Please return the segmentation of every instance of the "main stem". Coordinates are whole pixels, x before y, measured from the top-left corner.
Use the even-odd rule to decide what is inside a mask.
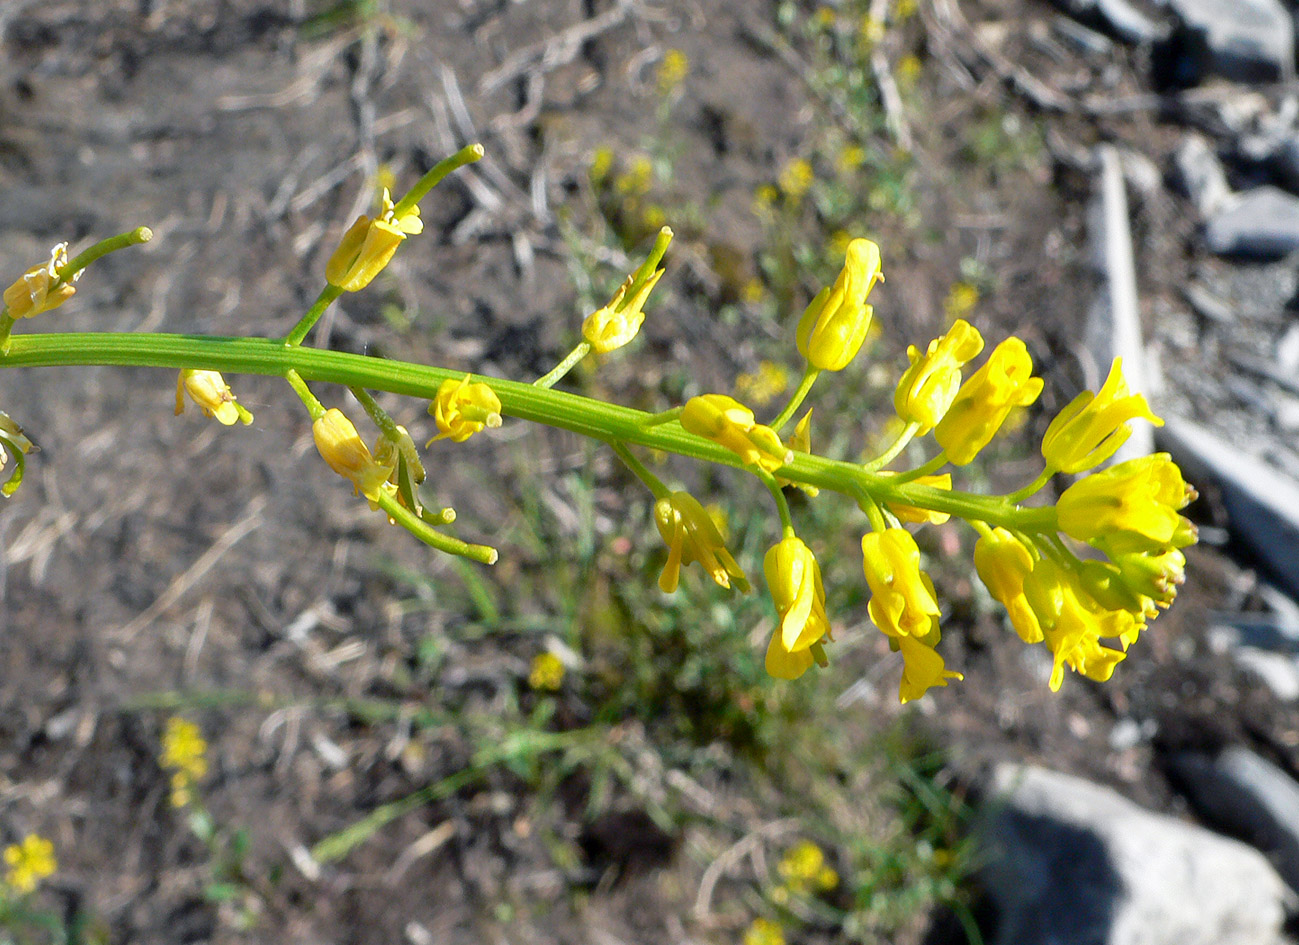
[[[464,378],[464,372],[426,365],[306,347],[286,347],[281,341],[261,338],[227,338],[173,334],[94,332],[14,335],[8,355],[0,356],[0,368],[96,365],[218,370],[230,373],[285,377],[294,370],[301,379],[386,391],[425,400],[432,400],[443,380]],[[541,389],[527,383],[485,376],[471,376],[472,380],[487,383],[499,398],[505,415],[566,430],[607,442],[620,442],[668,452],[746,470],[738,456],[711,441],[684,431],[678,424],[647,425],[650,413],[562,391]],[[1054,508],[1021,508],[1001,497],[942,490],[913,483],[899,483],[853,463],[797,453],[794,459],[778,471],[782,478],[855,497],[864,491],[879,502],[896,502],[1029,532],[1053,532],[1057,528]]]

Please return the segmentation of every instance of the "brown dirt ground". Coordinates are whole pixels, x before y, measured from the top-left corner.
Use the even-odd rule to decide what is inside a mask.
[[[579,797],[559,820],[585,841],[586,872],[561,872],[530,826],[521,780],[501,772],[396,821],[342,862],[304,873],[290,855],[389,801],[463,768],[475,748],[451,725],[412,740],[408,720],[367,724],[338,700],[384,699],[408,718],[425,705],[489,718],[515,702],[539,631],[564,635],[562,604],[545,597],[545,576],[572,563],[567,544],[592,541],[601,573],[624,580],[656,553],[641,500],[608,459],[567,436],[520,430],[436,456],[439,498],[458,509],[460,533],[502,546],[493,587],[521,589],[509,612],[522,629],[484,638],[459,568],[382,525],[314,458],[307,421],[277,383],[250,377],[236,384],[258,421],[246,431],[171,416],[171,379],[156,371],[93,368],[0,374],[0,400],[40,444],[23,490],[0,511],[0,842],[36,829],[56,841],[62,866],[50,894],[63,909],[93,911],[114,942],[737,941],[737,926],[691,918],[702,865],[634,810],[588,823]],[[598,383],[630,402],[650,402],[683,383],[717,389],[775,347],[750,321],[700,321],[729,291],[710,266],[721,250],[751,273],[764,236],[749,210],[754,187],[773,180],[823,114],[796,64],[755,39],[771,33],[776,7],[765,2],[394,0],[368,32],[346,22],[307,36],[297,24],[319,5],[261,0],[12,2],[0,16],[0,272],[17,272],[62,238],[79,245],[141,223],[155,229],[153,244],[98,263],[54,323],[60,328],[282,335],[314,295],[332,240],[369,199],[365,181],[386,164],[402,183],[467,140],[483,140],[489,157],[425,201],[426,237],[398,258],[383,289],[346,298],[326,324],[330,345],[518,377],[547,368],[571,340],[578,309],[571,227],[592,205],[585,171],[597,146],[636,147],[653,112],[653,69],[668,47],[685,51],[692,67],[672,119],[677,195],[709,209],[697,236],[675,247],[669,287],[647,327],[647,344]],[[1048,115],[979,54],[987,46],[1060,87],[1141,90],[1140,65],[1116,51],[1112,75],[1081,61],[1043,61],[1036,39],[1054,14],[1045,3],[998,0],[960,4],[973,28],[947,35],[924,0],[907,40],[927,61],[913,124],[918,225],[881,233],[890,274],[877,308],[901,336],[881,342],[888,355],[942,327],[942,299],[971,255],[996,275],[976,314],[989,336],[1020,332],[1058,383],[1028,427],[1039,432],[1076,370],[1073,349],[1088,290],[1082,264],[1087,177],[1055,146],[1131,140],[1148,152],[1173,140],[1156,115]],[[1001,630],[954,568],[949,659],[967,678],[905,713],[961,769],[998,757],[1032,760],[1116,784],[1140,802],[1178,806],[1158,767],[1160,742],[1113,751],[1108,736],[1117,719],[1158,719],[1165,740],[1241,738],[1299,769],[1299,717],[1204,650],[1206,614],[1250,602],[1249,574],[1209,548],[1195,551],[1186,593],[1109,685],[1045,690],[1040,665],[999,644]],[[138,707],[148,694],[243,692],[244,704],[197,703],[215,764],[205,794],[219,821],[253,828],[249,872],[264,895],[254,930],[242,933],[232,907],[204,901],[202,853],[168,800],[156,753],[163,712]],[[1171,297],[1189,265],[1183,208],[1161,195],[1136,207],[1146,310]],[[1044,132],[1052,147],[997,163],[970,159],[968,141],[1008,117]],[[845,708],[843,724],[886,727],[900,716],[884,697]],[[844,661],[867,673],[881,654],[855,615]],[[719,781],[705,785],[741,822],[754,804]],[[575,511],[582,470],[592,470],[593,525]],[[547,541],[526,541],[538,500],[554,519]],[[442,655],[431,677],[420,673],[415,654],[432,639]],[[631,718],[616,737],[654,744],[654,728]],[[1011,448],[997,477],[1016,481],[1029,466]]]

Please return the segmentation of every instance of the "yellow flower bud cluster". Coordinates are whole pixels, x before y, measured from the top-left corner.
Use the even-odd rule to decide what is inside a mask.
[[[160,765],[171,773],[171,802],[174,807],[186,807],[196,799],[196,786],[208,772],[207,743],[196,724],[180,717],[172,717],[167,720],[162,739],[162,749],[159,759]]]

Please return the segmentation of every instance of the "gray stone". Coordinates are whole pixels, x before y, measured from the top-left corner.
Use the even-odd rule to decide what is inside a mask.
[[[1178,85],[1193,85],[1210,73],[1245,82],[1264,82],[1289,79],[1294,76],[1294,25],[1289,11],[1277,0],[1168,0],[1168,7],[1176,19],[1176,26],[1170,39],[1171,80]]]
[[[1283,588],[1292,594],[1299,594],[1299,556],[1294,553],[1299,544],[1299,482],[1246,452],[1237,444],[1227,442],[1197,424],[1183,418],[1166,415],[1165,426],[1156,432],[1156,442],[1170,453],[1192,483],[1212,481],[1218,485],[1227,514],[1232,535],[1253,553]]]
[[[1088,23],[1100,26],[1109,30],[1125,42],[1141,44],[1158,42],[1168,36],[1168,28],[1148,17],[1126,0],[1056,0],[1057,5],[1069,15]]]
[[[1171,768],[1181,781],[1191,802],[1206,820],[1268,854],[1279,874],[1293,890],[1299,890],[1299,784],[1279,767],[1243,747],[1231,746],[1214,757],[1198,753],[1179,753],[1170,759]]]
[[[1272,945],[1279,942],[1289,892],[1276,872],[1259,851],[1194,825],[1142,809],[1110,789],[1076,778],[1034,767],[1001,764],[993,774],[994,797],[983,808],[979,834],[988,860],[979,877],[1000,911],[994,945]]]
[[[1211,218],[1227,201],[1231,192],[1222,163],[1213,149],[1201,135],[1191,134],[1186,136],[1173,156],[1173,182],[1183,194],[1187,196],[1195,206],[1202,220]]]
[[[1299,198],[1273,186],[1263,186],[1237,195],[1208,220],[1205,230],[1205,243],[1212,252],[1222,255],[1246,256],[1258,258],[1279,258],[1299,248]]]

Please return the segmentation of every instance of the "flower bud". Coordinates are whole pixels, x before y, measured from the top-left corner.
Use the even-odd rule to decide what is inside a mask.
[[[1048,468],[1058,472],[1075,473],[1093,468],[1111,457],[1132,433],[1128,422],[1139,417],[1161,427],[1164,422],[1152,413],[1142,394],[1131,394],[1123,377],[1121,358],[1114,358],[1108,377],[1097,394],[1087,391],[1082,392],[1054,418],[1044,435],[1041,449]]]
[[[1035,401],[1043,389],[1043,379],[1032,376],[1032,361],[1022,340],[1011,336],[999,344],[987,361],[960,387],[952,404],[934,430],[935,439],[946,452],[948,461],[957,466],[968,464],[997,432],[1013,408],[1027,406]]]
[[[58,307],[75,293],[74,282],[80,277],[80,271],[71,277],[71,281],[65,282],[58,280],[58,270],[68,265],[67,242],[61,242],[52,248],[49,261],[30,268],[3,292],[3,301],[9,315],[15,319],[34,316]]]
[[[895,393],[894,402],[897,415],[906,422],[918,424],[918,434],[924,435],[943,418],[956,396],[960,385],[962,366],[980,353],[985,344],[978,330],[959,318],[944,336],[931,341],[923,356],[915,346],[908,347],[910,366],[901,379]]]
[[[848,244],[844,266],[833,285],[822,289],[808,306],[800,320],[796,333],[796,342],[799,351],[813,367],[823,370],[839,371],[854,358],[865,339],[871,323],[873,309],[865,301],[876,282],[883,280],[879,247],[873,241],[857,238]]]

